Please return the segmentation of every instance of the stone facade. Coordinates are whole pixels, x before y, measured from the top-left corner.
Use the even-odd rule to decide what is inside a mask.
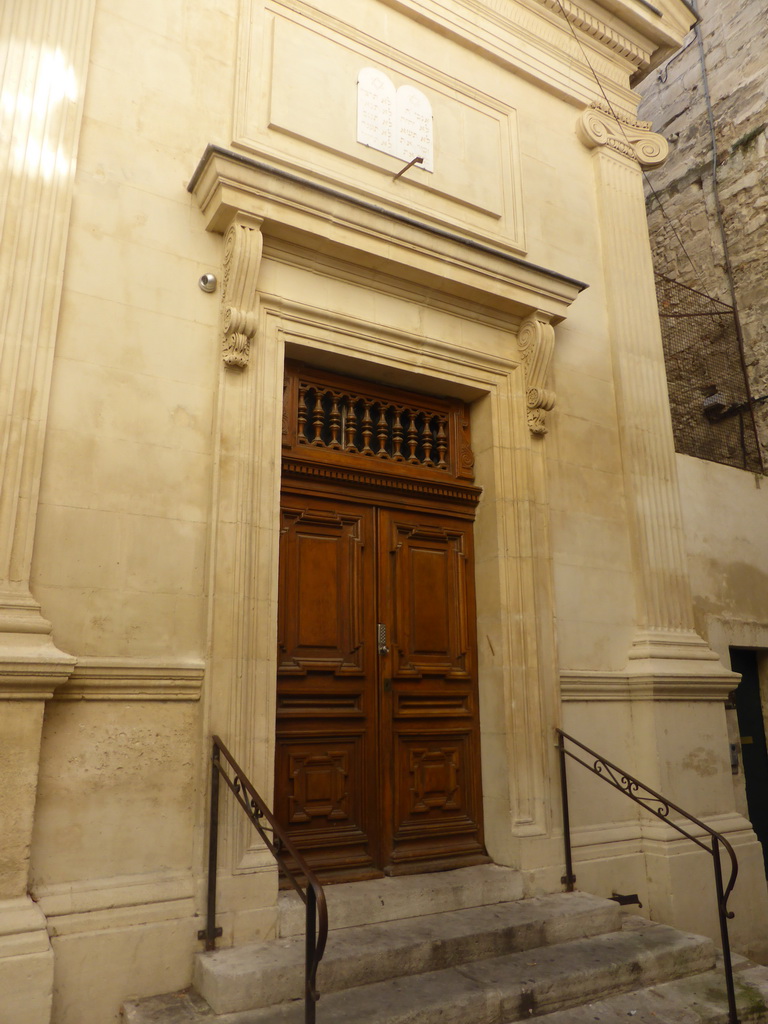
[[[727,667],[727,647],[751,616],[755,645],[767,646],[768,615],[744,576],[718,591],[716,573],[759,547],[763,494],[745,499],[739,551],[722,515],[701,522],[713,478],[674,457],[645,215],[641,170],[664,160],[666,142],[637,119],[631,81],[673,53],[691,24],[682,0],[577,2],[561,0],[172,0],[41,0],[9,8],[2,116],[5,120],[2,264],[8,298],[0,336],[0,394],[6,426],[0,511],[0,775],[4,825],[0,849],[0,992],[15,1024],[101,1024],[117,1020],[122,1000],[188,986],[205,904],[206,805],[211,734],[220,734],[267,800],[274,788],[283,377],[286,358],[331,372],[467,403],[480,497],[474,526],[479,724],[487,853],[494,861],[520,869],[527,895],[561,889],[563,853],[554,729],[559,724],[728,834],[741,859],[732,942],[743,952],[766,953],[766,894],[761,851],[731,782],[724,698],[736,680]],[[650,916],[716,936],[709,857],[641,818],[633,804],[576,782],[572,810],[579,887],[603,895],[636,891]],[[217,879],[223,945],[274,935],[278,879],[272,858],[227,805]],[[432,168],[403,162],[378,125],[380,148],[359,140],[357,81],[365,68],[376,68],[432,122]],[[204,274],[218,279],[213,293],[197,286]]]
[[[762,0],[699,0],[700,28],[717,152],[717,193],[713,181],[713,151],[700,49],[694,31],[688,35],[680,51],[658,67],[639,87],[642,98],[640,113],[669,141],[670,153],[664,166],[649,173],[648,205],[654,264],[658,271],[733,306],[717,210],[719,201],[732,269],[735,296],[742,326],[749,382],[756,401],[768,395],[768,289],[765,284],[768,269],[768,97],[765,86],[765,59],[758,26],[766,15]],[[768,405],[759,400],[756,410],[764,462],[768,448]]]

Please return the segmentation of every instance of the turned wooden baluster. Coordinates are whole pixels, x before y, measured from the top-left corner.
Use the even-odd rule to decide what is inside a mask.
[[[393,413],[393,457],[394,461],[405,461],[404,457],[401,452],[402,445],[404,436],[404,432],[402,424],[402,415],[400,410],[394,408]]]
[[[307,388],[305,385],[300,385],[298,396],[298,439],[299,443],[308,443],[308,439],[306,434],[307,408],[306,398]]]
[[[422,446],[424,453],[423,465],[431,467],[434,465],[431,455],[434,443],[432,431],[432,422],[433,418],[425,414],[422,432]]]
[[[339,404],[339,397],[337,393],[331,392],[331,400],[332,402],[329,420],[330,431],[331,437],[329,447],[333,449],[341,449],[342,446],[339,441],[339,437],[341,428],[341,416]]]
[[[357,419],[355,411],[355,400],[350,396],[346,396],[345,409],[345,450],[350,453],[357,453],[358,450],[355,444],[355,440],[357,425]]]
[[[314,435],[312,444],[316,446],[323,446],[322,431],[324,423],[324,411],[322,401],[323,396],[319,390],[313,388],[315,396],[315,402],[313,419]]]
[[[388,458],[388,453],[386,447],[388,435],[388,426],[385,405],[380,405],[380,414],[377,427],[377,435],[379,443],[379,449],[376,455],[381,458]]]
[[[416,454],[416,450],[418,443],[418,432],[416,424],[416,414],[413,410],[409,410],[409,424],[407,434],[407,442],[409,450],[409,454],[407,460],[409,464],[418,464],[419,460]]]
[[[365,400],[364,405],[364,411],[362,421],[362,429],[363,445],[361,454],[370,456],[374,454],[373,450],[369,444],[373,435],[373,427],[371,413],[372,402],[369,400]]]
[[[438,457],[437,468],[442,469],[447,469],[447,464],[445,457],[447,450],[446,429],[445,431],[446,422],[442,417],[438,419],[437,444]]]

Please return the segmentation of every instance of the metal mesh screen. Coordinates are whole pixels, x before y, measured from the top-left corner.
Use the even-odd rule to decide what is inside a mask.
[[[702,459],[758,472],[762,470],[756,437],[754,419],[739,351],[736,323],[732,307],[657,273],[656,284],[676,451]]]

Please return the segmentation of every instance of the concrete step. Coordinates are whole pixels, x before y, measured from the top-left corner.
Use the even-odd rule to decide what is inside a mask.
[[[317,1024],[495,1024],[523,1020],[600,998],[609,992],[613,994],[663,982],[678,976],[711,969],[715,960],[711,941],[700,937],[685,935],[663,925],[647,925],[523,950],[481,960],[472,960],[424,974],[393,978],[341,991],[324,993],[317,1008]],[[303,1008],[300,1000],[217,1016],[198,996],[182,994],[125,1006],[125,1024],[303,1024]]]
[[[519,900],[523,898],[523,879],[519,871],[493,864],[488,864],[429,874],[387,877],[366,881],[325,886],[331,928],[336,929],[410,918],[463,909]],[[304,933],[305,909],[299,895],[291,890],[280,894],[278,912],[278,937],[288,937]]]
[[[318,989],[324,994],[404,976],[417,975],[467,963],[613,931],[620,927],[621,913],[616,903],[583,893],[558,894],[333,930],[318,972]],[[264,1006],[302,997],[303,987],[304,936],[298,936],[197,955],[193,988],[220,1014]]]

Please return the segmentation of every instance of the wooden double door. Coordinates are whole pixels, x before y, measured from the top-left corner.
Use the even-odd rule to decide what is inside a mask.
[[[320,877],[335,880],[445,868],[486,861],[482,833],[472,538],[472,519],[429,508],[348,498],[343,494],[303,493],[300,489],[283,491],[281,515],[275,810]]]

